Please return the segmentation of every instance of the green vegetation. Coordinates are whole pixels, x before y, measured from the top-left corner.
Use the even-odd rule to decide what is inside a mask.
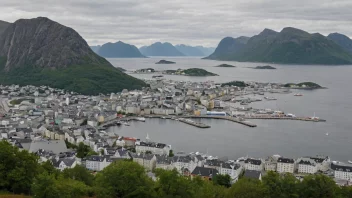
[[[253,68],[255,69],[275,69],[277,68],[267,65],[265,66],[257,66]]]
[[[11,106],[12,105],[16,105],[21,104],[21,102],[25,101],[29,101],[30,103],[34,103],[34,99],[31,99],[22,98],[18,99],[15,99],[10,101]]]
[[[233,82],[224,83],[221,85],[222,87],[227,86],[233,86],[242,87],[246,87],[247,86],[245,82],[241,81],[231,81]]]
[[[217,66],[214,67],[237,67],[232,65],[227,64],[221,64]]]
[[[154,64],[175,64],[176,62],[169,61],[165,60],[161,60],[158,62]]]
[[[86,145],[82,142],[81,141],[77,147],[77,152],[76,156],[79,158],[84,158],[88,156],[96,155],[100,155],[97,152],[93,151],[90,147]]]
[[[323,87],[315,83],[311,82],[303,82],[301,83],[296,84],[294,83],[288,83],[283,86],[286,87],[293,88],[310,89],[318,89],[323,88]]]
[[[218,75],[207,71],[203,69],[197,68],[190,68],[192,69],[187,69],[182,71],[183,74],[184,72],[184,75],[189,76],[216,76]]]
[[[239,179],[236,183],[231,186],[229,176],[225,175],[218,175],[214,176],[212,181],[205,181],[199,177],[186,177],[180,174],[176,169],[169,171],[157,169],[154,172],[157,179],[154,181],[147,175],[144,168],[135,162],[128,160],[115,162],[111,164],[102,171],[93,176],[88,170],[80,166],[70,169],[66,169],[61,172],[55,169],[49,161],[41,164],[37,163],[39,158],[33,154],[26,151],[20,151],[5,141],[0,141],[0,190],[1,194],[22,194],[40,198],[47,198],[56,197],[60,198],[83,197],[112,198],[118,197],[125,198],[129,197],[152,198],[164,197],[175,198],[257,198],[289,198],[293,197],[306,198],[341,198],[352,197],[352,187],[338,187],[331,178],[323,175],[311,175],[304,177],[303,181],[298,180],[292,174],[281,174],[269,172],[263,177],[262,181],[244,178]]]
[[[125,89],[140,89],[143,87],[147,86],[144,82],[126,74],[111,66],[107,65],[100,65],[90,64],[77,66],[70,66],[66,68],[58,69],[51,69],[47,68],[43,69],[29,66],[13,69],[8,72],[3,72],[4,64],[4,59],[0,59],[0,84],[17,84],[22,86],[27,85],[33,85],[38,86],[43,85],[47,85],[51,87],[63,89],[89,95],[96,95],[103,92],[105,94],[115,92],[119,92]]]

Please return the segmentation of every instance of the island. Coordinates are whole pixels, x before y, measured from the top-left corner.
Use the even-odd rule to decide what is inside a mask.
[[[192,68],[188,69],[184,69],[186,70],[181,69],[175,70],[167,70],[163,71],[163,74],[173,75],[177,75],[192,76],[218,76],[218,75],[207,71],[203,69],[197,68]]]
[[[293,83],[288,83],[284,85],[284,87],[294,89],[311,89],[309,90],[314,89],[323,89],[326,87],[323,87],[318,84],[311,82],[302,82],[297,84]]]
[[[139,69],[133,72],[136,73],[152,73],[157,72],[152,68],[142,68],[144,69]]]
[[[169,61],[165,60],[161,60],[158,62],[154,64],[175,64],[176,62]]]
[[[231,68],[235,67],[237,67],[232,65],[226,64],[221,64],[217,66],[214,67],[223,67],[230,68],[233,67]]]
[[[229,82],[221,84],[221,87],[230,86],[242,87],[246,87],[247,85],[245,82],[241,81],[233,81]]]
[[[267,65],[263,66],[257,66],[252,69],[275,69],[277,68]]]

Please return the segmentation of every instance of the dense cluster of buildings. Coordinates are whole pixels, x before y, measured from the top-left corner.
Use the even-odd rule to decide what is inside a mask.
[[[157,168],[169,170],[176,169],[180,174],[191,177],[198,176],[209,180],[218,174],[228,174],[233,182],[236,182],[242,173],[246,177],[261,179],[263,173],[267,171],[275,171],[281,173],[292,173],[299,175],[322,173],[329,174],[339,180],[352,181],[352,167],[341,163],[332,163],[328,157],[304,157],[297,159],[286,158],[274,155],[265,159],[243,158],[236,160],[225,161],[197,153],[187,154],[181,152],[173,154],[171,146],[163,143],[157,143],[149,140],[143,141],[139,139],[128,137],[121,137],[114,133],[103,130],[98,126],[115,119],[122,114],[147,115],[151,114],[166,115],[190,114],[195,115],[209,114],[209,110],[220,109],[228,114],[234,114],[224,105],[224,101],[231,100],[232,96],[248,92],[274,91],[277,85],[273,84],[252,84],[245,88],[233,87],[221,87],[212,82],[195,83],[189,82],[161,81],[150,81],[150,87],[137,91],[131,91],[125,90],[120,93],[113,93],[109,96],[104,95],[94,96],[86,96],[44,86],[39,87],[29,86],[20,87],[16,85],[8,86],[0,86],[0,139],[6,140],[17,147],[38,154],[41,162],[50,161],[59,170],[81,165],[92,171],[100,171],[115,161],[130,159],[142,165],[146,170],[151,171]],[[75,151],[67,148],[67,144],[77,145],[82,143],[100,155],[94,155],[81,159],[77,157]],[[236,113],[242,112],[238,109]]]

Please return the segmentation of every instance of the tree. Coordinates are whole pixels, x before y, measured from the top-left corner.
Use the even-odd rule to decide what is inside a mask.
[[[226,174],[226,175],[219,174],[215,176],[214,175],[213,182],[214,184],[223,186],[228,188],[231,187],[231,178],[230,176]]]
[[[311,175],[304,177],[304,178],[300,185],[300,197],[303,198],[326,198],[337,197],[337,194],[339,190],[338,187],[334,181],[334,180],[324,175],[320,174],[318,175]]]
[[[150,178],[148,178],[143,167],[136,163],[131,161],[119,161],[119,162],[111,164],[102,171],[97,174],[95,182],[95,191],[97,196],[106,198],[113,197],[144,197],[146,198],[151,197],[155,197],[155,193],[153,190],[153,183]]]
[[[87,156],[90,151],[91,153],[92,149],[88,146],[86,145],[82,142],[80,142],[77,148],[77,155],[75,155],[79,158],[83,158]]]
[[[145,154],[152,154],[152,152],[150,151],[146,151]]]
[[[195,197],[196,193],[202,185],[204,181],[202,180],[197,180],[193,182],[190,178],[187,178],[179,174],[179,173],[176,169],[170,170],[156,169],[155,173],[158,179],[156,183],[156,189],[158,197]]]
[[[94,177],[85,167],[78,165],[74,166],[76,167],[69,169],[71,168],[64,169],[62,172],[62,177],[70,179],[80,181],[89,186],[92,186],[93,184]]]
[[[38,157],[33,154],[29,153],[25,150],[20,151],[17,147],[12,146],[12,145],[5,141],[0,141],[0,189],[13,192],[14,193],[24,193],[29,194],[30,190],[33,179],[38,172],[39,168],[38,162]]]
[[[258,180],[243,178],[236,182],[229,190],[227,196],[229,198],[259,198],[266,197],[267,195],[265,188],[261,183],[259,180]]]
[[[35,197],[42,198],[59,197],[60,192],[59,191],[55,185],[56,180],[54,175],[50,175],[46,172],[43,173],[38,175],[34,180],[32,186],[32,191]]]
[[[173,150],[170,150],[169,153],[169,157],[173,157],[174,155]]]
[[[53,166],[51,162],[52,161],[47,160],[46,162],[41,163],[39,167],[39,171],[37,171],[41,173],[45,172],[49,174],[50,175],[55,175],[53,176],[58,177],[60,175],[60,171]]]
[[[263,183],[268,191],[269,197],[273,198],[280,197],[284,198],[289,197],[299,197],[299,193],[298,188],[299,181],[291,174],[288,174],[280,175],[277,173],[271,171],[269,172],[268,172],[266,176],[263,177]]]

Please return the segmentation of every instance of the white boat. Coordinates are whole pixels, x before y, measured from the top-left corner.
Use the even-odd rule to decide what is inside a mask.
[[[296,93],[296,94],[293,95],[295,96],[302,96],[304,95],[300,93]]]
[[[136,120],[140,121],[145,122],[145,118],[143,117],[137,117]]]
[[[166,119],[167,118],[163,116],[162,119]]]
[[[264,99],[269,100],[278,100],[276,98],[272,97],[264,97]]]
[[[127,122],[122,123],[126,126],[130,126],[131,125]]]
[[[330,133],[326,133],[327,137],[329,134]]]
[[[352,164],[352,161],[350,160],[348,160],[348,163]]]

